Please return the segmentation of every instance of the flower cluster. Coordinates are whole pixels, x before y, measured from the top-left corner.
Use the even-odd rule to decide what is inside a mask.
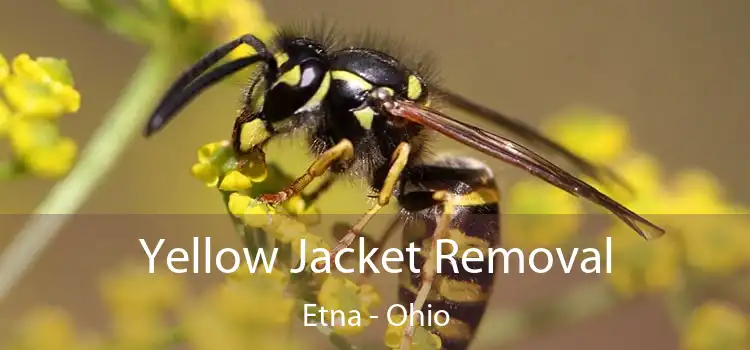
[[[222,42],[227,41],[248,33],[252,33],[263,41],[268,42],[276,31],[275,26],[266,17],[264,9],[258,1],[238,0],[211,0],[207,1],[195,0],[169,0],[169,5],[181,18],[198,25],[217,26],[216,35],[216,40]],[[243,46],[232,52],[231,57],[241,57],[252,53],[250,48]]]
[[[60,5],[84,18],[99,23],[107,29],[138,43],[175,52],[177,57],[191,62],[219,44],[223,43],[251,32],[267,44],[276,32],[276,27],[267,19],[262,5],[256,0],[136,0],[137,5],[132,6],[126,2],[90,0],[57,0]],[[230,53],[230,59],[240,57],[252,53],[252,49],[243,45]]]
[[[225,193],[229,193],[228,209],[233,214],[247,221],[250,226],[261,228],[260,225],[266,222],[265,215],[275,212],[275,208],[265,207],[251,198],[255,194],[279,188],[292,180],[276,167],[269,168],[265,161],[263,154],[259,152],[244,155],[241,163],[236,159],[228,141],[207,143],[198,149],[198,162],[191,167],[191,174],[204,183],[207,187],[216,188]],[[301,217],[317,214],[315,207],[308,206],[301,196],[297,195],[284,202],[283,207],[287,213]],[[294,237],[282,238],[286,244]],[[250,222],[257,222],[257,225],[250,225]]]
[[[543,247],[557,247],[571,240],[578,232],[580,225],[580,215],[583,209],[579,200],[568,193],[544,182],[534,179],[517,181],[509,190],[506,215],[503,221],[505,226],[503,228],[506,235],[503,243],[510,247],[531,249]]]
[[[705,171],[687,170],[670,177],[665,176],[654,158],[635,149],[630,143],[630,138],[626,122],[617,116],[599,111],[570,110],[552,119],[545,126],[546,132],[571,150],[596,163],[613,165],[613,170],[630,184],[635,195],[611,184],[600,185],[589,179],[591,183],[629,208],[668,230],[668,235],[646,242],[617,220],[607,230],[607,236],[613,237],[613,271],[609,278],[615,288],[626,296],[641,292],[664,292],[680,282],[685,268],[698,270],[702,273],[725,275],[734,273],[750,265],[750,237],[746,229],[750,224],[750,220],[744,215],[727,215],[743,213],[743,209],[725,198],[716,179]],[[516,246],[561,244],[573,238],[578,227],[577,214],[583,212],[578,199],[540,181],[520,181],[509,190],[508,210],[512,213],[545,213],[568,214],[555,219],[556,225],[539,224],[548,227],[547,232],[530,224],[521,226],[509,224],[508,241]]]
[[[331,276],[326,278],[318,293],[317,300],[319,305],[329,310],[341,310],[348,314],[351,311],[356,310],[362,317],[362,323],[358,326],[353,326],[346,324],[334,324],[334,332],[344,335],[355,335],[361,333],[371,322],[371,309],[379,304],[381,300],[379,295],[371,285],[358,285],[350,280],[338,277]]]
[[[612,237],[612,273],[606,276],[614,290],[627,298],[642,293],[694,293],[702,286],[703,278],[728,278],[723,287],[730,289],[750,264],[750,236],[747,229],[750,225],[747,209],[728,200],[717,180],[706,171],[690,169],[682,171],[671,177],[664,174],[655,158],[630,146],[626,123],[620,118],[605,113],[576,110],[555,118],[547,126],[548,132],[569,148],[591,160],[614,165],[613,170],[629,182],[635,191],[634,195],[609,186],[600,186],[600,190],[610,195],[634,211],[645,216],[667,230],[667,234],[657,239],[645,241],[622,223],[616,222],[606,230],[606,236]],[[738,349],[747,347],[747,316],[720,303],[707,303],[695,310],[686,331],[686,341],[688,349]],[[593,137],[598,147],[590,147]],[[531,191],[524,191],[521,195],[528,195]],[[689,309],[692,305],[680,305]]]
[[[419,327],[414,331],[411,349],[414,350],[433,350],[442,348],[442,340],[435,334],[428,331],[425,328]],[[385,345],[390,349],[400,349],[403,334],[408,323],[403,320],[404,314],[399,317],[397,315],[388,326],[386,331],[385,340]]]
[[[228,211],[246,226],[255,229],[250,234],[270,236],[277,247],[288,247],[292,255],[298,257],[302,255],[300,241],[305,239],[305,254],[309,262],[320,256],[321,250],[330,251],[331,247],[326,243],[324,238],[309,231],[307,225],[311,222],[305,214],[316,214],[315,207],[309,205],[299,196],[292,197],[281,206],[283,213],[254,199],[258,194],[280,189],[292,179],[278,171],[269,177],[269,167],[260,153],[243,156],[243,161],[239,162],[234,158],[229,142],[215,142],[202,146],[198,153],[198,162],[192,168],[193,175],[210,187],[216,187],[226,194]],[[361,316],[360,325],[340,324],[333,324],[333,333],[346,336],[359,334],[369,325],[372,309],[380,304],[380,296],[372,286],[367,284],[358,284],[348,279],[328,274],[316,274],[311,281],[297,281],[296,285],[288,289],[315,294],[315,303],[329,310],[340,310],[347,314],[355,309]],[[440,349],[440,344],[438,337],[421,328],[416,333],[414,340],[415,349]],[[393,339],[403,334],[403,327],[390,327],[385,338],[387,344],[393,343]],[[267,183],[275,181],[279,183],[270,185]]]
[[[689,319],[686,332],[683,340],[686,350],[731,349],[745,349],[750,348],[750,316],[744,314],[735,307],[725,303],[716,301],[709,301],[694,310]]]
[[[305,349],[296,341],[288,338],[289,325],[294,312],[295,300],[286,293],[289,280],[289,274],[275,268],[269,273],[260,270],[254,274],[236,274],[222,285],[207,294],[193,306],[189,307],[185,315],[185,331],[188,344],[197,349],[241,349],[250,344],[265,349]]]
[[[57,178],[66,175],[76,159],[77,146],[73,139],[60,134],[57,122],[61,116],[79,111],[81,95],[74,89],[74,81],[65,61],[56,58],[42,57],[34,59],[25,53],[16,56],[10,63],[0,54],[0,85],[4,98],[0,98],[0,137],[7,139],[13,152],[10,159],[0,160],[0,178],[10,178],[26,174],[46,178]]]
[[[68,349],[167,349],[179,344],[187,345],[192,349],[240,349],[252,344],[264,349],[285,350],[305,349],[298,341],[289,339],[288,334],[291,317],[294,313],[295,300],[284,293],[290,276],[279,270],[274,270],[270,273],[242,274],[233,275],[223,283],[201,295],[190,295],[183,280],[176,275],[169,273],[148,274],[145,267],[137,265],[127,265],[106,278],[101,289],[111,320],[111,329],[106,335],[81,332],[77,329],[68,315],[60,310],[51,308],[40,309],[28,316],[10,345],[10,349],[27,350]],[[178,316],[177,321],[169,320],[173,315]]]

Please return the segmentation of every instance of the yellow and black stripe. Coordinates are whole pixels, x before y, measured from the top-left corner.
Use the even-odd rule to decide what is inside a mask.
[[[423,267],[428,258],[439,221],[448,203],[454,214],[446,232],[440,235],[455,242],[459,250],[455,253],[457,272],[449,261],[442,261],[441,273],[436,276],[422,310],[426,314],[429,309],[433,314],[438,310],[445,310],[449,315],[448,325],[433,329],[443,340],[443,349],[452,350],[467,349],[484,315],[489,298],[493,291],[494,277],[488,270],[490,262],[486,255],[488,249],[497,247],[500,242],[500,222],[499,193],[490,171],[478,162],[465,158],[445,158],[435,163],[417,167],[404,174],[403,190],[400,200],[402,206],[413,219],[406,220],[402,242],[406,247],[413,241],[422,254],[415,256],[415,267]],[[414,303],[423,280],[424,268],[420,268],[420,273],[412,273],[406,261],[400,276],[399,300],[408,310],[409,304]],[[468,248],[477,248],[484,253],[484,261],[466,263],[472,269],[482,269],[480,273],[465,271],[460,258]],[[443,190],[450,194],[450,203],[432,200],[432,194]],[[446,251],[444,246],[442,254],[450,254],[452,248]]]

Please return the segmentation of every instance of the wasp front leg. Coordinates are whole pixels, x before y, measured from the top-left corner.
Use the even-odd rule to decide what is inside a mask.
[[[295,180],[282,190],[276,193],[261,195],[260,200],[270,205],[275,205],[285,201],[290,198],[300,193],[315,179],[323,175],[335,164],[339,162],[349,163],[354,157],[354,149],[352,144],[349,140],[345,139],[337,144],[320,155],[308,168],[305,174]]]
[[[411,146],[407,143],[401,143],[394,152],[389,169],[382,187],[379,192],[377,197],[377,201],[363,217],[358,220],[341,240],[340,239],[330,253],[331,261],[342,250],[350,246],[354,240],[362,231],[369,221],[389,203],[393,195],[394,190],[400,176],[408,162],[411,150]]]

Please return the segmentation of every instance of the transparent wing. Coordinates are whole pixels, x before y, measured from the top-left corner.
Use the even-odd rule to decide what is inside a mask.
[[[596,165],[577,155],[564,146],[544,135],[532,127],[519,120],[510,117],[474,102],[456,93],[440,87],[431,87],[431,89],[437,92],[441,96],[440,100],[446,102],[452,106],[460,109],[492,122],[505,129],[522,139],[529,142],[530,145],[539,146],[560,155],[585,174],[601,183],[605,183],[603,178],[608,178],[633,193],[632,187],[623,179],[613,171],[607,168]]]
[[[534,152],[515,142],[452,118],[442,113],[407,100],[393,100],[381,104],[382,108],[394,116],[403,118],[426,127],[502,161],[523,169],[541,179],[576,196],[582,197],[610,211],[644,238],[649,239],[658,237],[664,234],[664,230],[624,206],[595,188]],[[644,225],[651,230],[645,230],[639,225]]]

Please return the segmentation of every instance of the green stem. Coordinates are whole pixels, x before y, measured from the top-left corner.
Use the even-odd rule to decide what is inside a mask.
[[[82,205],[112,169],[129,142],[140,130],[150,109],[171,72],[171,56],[165,52],[150,52],[141,62],[128,86],[91,139],[76,165],[67,177],[58,183],[36,209],[32,217],[0,256],[0,299],[4,298],[23,275],[27,268],[35,262],[39,255],[52,240],[67,221]]]

